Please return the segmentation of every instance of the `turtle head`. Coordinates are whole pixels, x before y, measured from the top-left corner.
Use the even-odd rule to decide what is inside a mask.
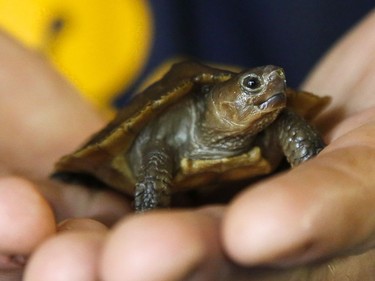
[[[211,119],[211,127],[214,126],[214,130],[218,132],[224,132],[236,134],[240,133],[251,134],[255,134],[262,130],[274,121],[279,113],[286,105],[286,85],[284,71],[280,67],[268,65],[266,66],[258,67],[239,73],[228,80],[224,82],[216,84],[211,90],[208,101],[206,116],[206,120]]]

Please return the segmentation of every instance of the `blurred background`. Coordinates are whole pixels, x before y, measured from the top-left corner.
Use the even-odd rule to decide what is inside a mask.
[[[99,109],[104,111],[122,105],[134,90],[156,69],[162,68],[172,60],[189,58],[212,63],[245,67],[268,64],[274,64],[284,67],[289,85],[297,88],[309,71],[334,42],[375,6],[373,0],[303,0],[263,1],[221,0],[105,0],[0,0],[0,27],[32,49],[44,56],[55,66],[57,70],[75,85],[85,97]]]

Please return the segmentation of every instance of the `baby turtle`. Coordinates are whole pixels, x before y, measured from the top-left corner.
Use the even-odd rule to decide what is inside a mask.
[[[329,98],[320,98],[311,94],[287,89],[283,70],[279,67],[271,65],[253,68],[239,73],[214,68],[193,62],[183,62],[174,65],[164,77],[133,98],[106,127],[95,135],[81,148],[57,162],[54,174],[62,179],[82,179],[90,175],[106,185],[134,196],[135,200],[135,211],[140,212],[156,208],[169,206],[172,192],[250,178],[272,172],[278,165],[284,154],[291,166],[295,166],[315,156],[325,147],[320,134],[304,119],[314,117],[328,102]]]

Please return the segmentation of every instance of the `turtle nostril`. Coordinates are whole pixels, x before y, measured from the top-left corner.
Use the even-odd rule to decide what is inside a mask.
[[[269,72],[268,79],[270,81],[276,79],[280,79],[285,80],[285,74],[283,70],[284,69],[279,68],[275,70],[273,70],[270,74]]]

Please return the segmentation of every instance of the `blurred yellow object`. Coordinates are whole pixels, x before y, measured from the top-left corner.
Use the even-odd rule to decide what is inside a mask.
[[[114,96],[129,85],[140,72],[149,52],[152,33],[152,21],[148,3],[144,0],[9,0],[0,0],[0,26],[28,46],[45,54],[61,73],[67,77],[85,96],[99,108],[108,109]]]

